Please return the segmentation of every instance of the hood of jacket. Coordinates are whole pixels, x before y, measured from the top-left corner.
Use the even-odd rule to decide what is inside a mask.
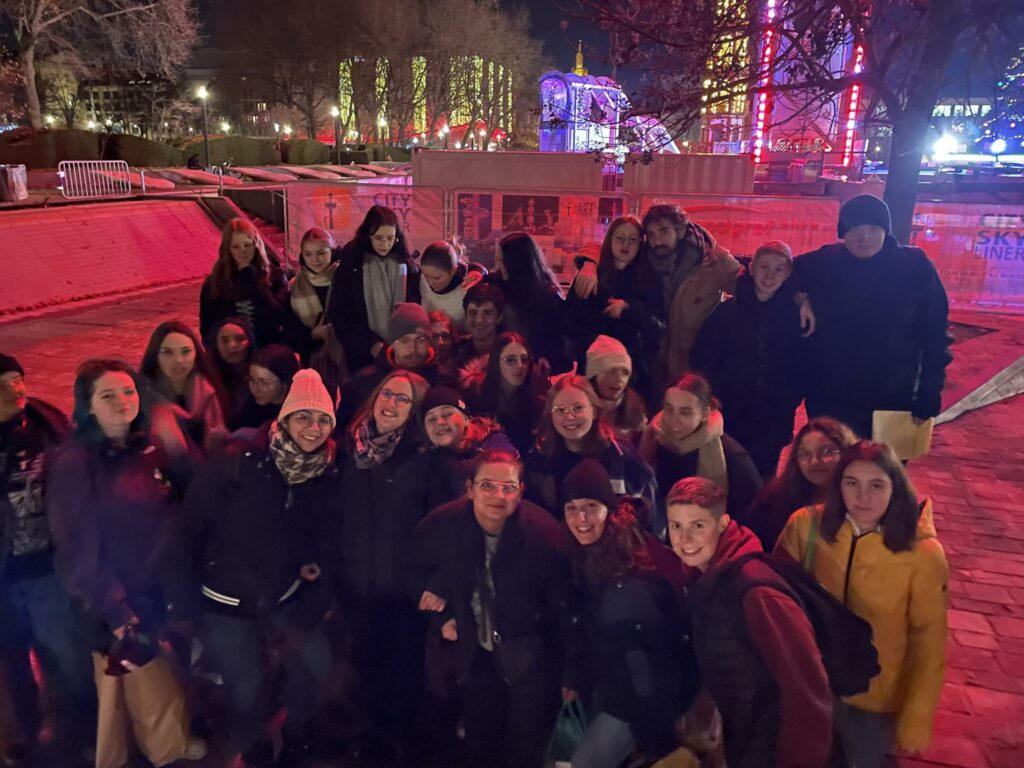
[[[706,575],[716,573],[727,567],[733,562],[747,555],[763,551],[760,541],[755,534],[735,521],[731,520],[721,535],[715,552],[709,564]]]

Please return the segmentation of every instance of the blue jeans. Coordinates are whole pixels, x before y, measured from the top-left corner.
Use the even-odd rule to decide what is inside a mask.
[[[204,615],[200,638],[211,665],[223,676],[229,714],[228,732],[230,747],[243,753],[259,743],[267,714],[264,695],[265,679],[264,650],[274,633],[288,626],[288,612],[285,608],[260,623],[253,619],[210,612]],[[288,715],[284,727],[285,735],[292,738],[302,738],[312,717],[319,689],[328,676],[333,661],[329,643],[322,629],[318,628],[306,635],[300,646],[284,655],[281,661],[285,671],[284,700]]]
[[[846,768],[881,768],[885,763],[886,756],[893,746],[893,715],[873,713],[846,704],[840,699],[834,699],[834,733],[841,746],[845,759]]]
[[[92,673],[90,651],[80,620],[72,606],[71,600],[55,574],[0,584],[0,660],[4,667],[22,738],[31,741],[40,725],[38,694],[29,659],[29,649],[34,648],[58,717],[68,736],[82,739],[95,730],[96,694]]]
[[[629,724],[601,711],[593,718],[572,755],[571,764],[573,768],[616,768],[637,748]]]

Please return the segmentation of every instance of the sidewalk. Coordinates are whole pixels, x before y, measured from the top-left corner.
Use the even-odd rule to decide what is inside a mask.
[[[966,414],[936,429],[931,455],[910,465],[910,473],[919,493],[934,498],[936,525],[951,567],[949,663],[932,748],[920,757],[900,759],[902,767],[949,766],[957,768],[1021,768],[1024,764],[1024,396],[1019,396]],[[113,355],[138,363],[151,330],[162,321],[176,317],[196,326],[199,282],[154,291],[133,298],[0,325],[0,352],[15,355],[26,368],[29,391],[70,411],[75,366],[88,356]],[[954,321],[969,327],[960,329],[943,403],[948,407],[1024,352],[1024,318],[954,313]]]

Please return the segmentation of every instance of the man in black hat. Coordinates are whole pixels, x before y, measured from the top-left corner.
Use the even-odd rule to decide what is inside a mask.
[[[37,692],[29,660],[29,649],[34,647],[60,718],[59,725],[69,727],[58,735],[83,745],[92,726],[95,700],[88,647],[77,628],[70,599],[53,570],[54,545],[44,505],[44,488],[47,454],[65,440],[69,433],[68,419],[58,408],[28,396],[23,369],[16,359],[0,353],[0,660],[18,719],[17,726],[24,744],[7,745],[3,760],[12,765],[33,746],[32,741],[40,725]]]
[[[945,367],[949,364],[948,299],[934,266],[920,248],[899,245],[892,235],[889,208],[882,199],[871,195],[859,195],[841,206],[837,233],[842,240],[796,258],[795,268],[801,288],[806,291],[816,310],[817,330],[810,342],[811,372],[806,403],[809,417],[828,415],[848,423],[861,437],[871,437],[873,410],[909,410],[918,422],[939,414]]]

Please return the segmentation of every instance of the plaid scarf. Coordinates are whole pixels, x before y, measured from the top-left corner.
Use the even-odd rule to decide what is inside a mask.
[[[354,435],[354,460],[358,469],[369,469],[380,465],[389,459],[394,453],[405,431],[405,427],[380,435],[372,419],[368,417],[358,425]]]
[[[330,286],[339,263],[331,263],[323,272],[314,275],[306,266],[302,266],[290,284],[290,303],[293,311],[305,326],[313,329],[322,322],[325,308],[314,287],[321,287]]]
[[[329,438],[321,448],[312,453],[306,453],[282,427],[275,419],[270,425],[269,436],[269,450],[279,471],[289,485],[297,485],[320,476],[334,460],[334,442]]]

